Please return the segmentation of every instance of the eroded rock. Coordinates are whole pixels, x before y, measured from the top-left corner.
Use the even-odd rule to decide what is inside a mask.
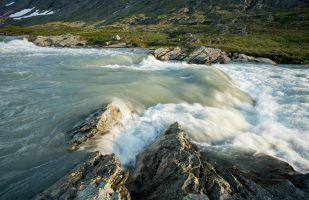
[[[89,139],[93,138],[98,135],[103,135],[109,132],[113,127],[118,126],[122,126],[122,122],[123,116],[119,108],[116,106],[112,104],[108,104],[104,105],[102,110],[91,114],[89,117],[71,131],[69,133],[69,138],[70,150],[75,150],[79,148],[82,144],[86,143]]]
[[[91,199],[118,200],[126,200],[130,199],[130,194],[124,185],[128,177],[128,173],[122,172],[120,161],[113,155],[103,155],[99,152],[95,152],[90,154],[88,158],[84,162],[79,165],[49,188],[37,196],[35,199],[57,199],[61,200],[68,199],[84,200]]]

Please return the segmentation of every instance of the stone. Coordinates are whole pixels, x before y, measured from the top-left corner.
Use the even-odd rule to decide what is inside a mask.
[[[156,142],[151,145],[143,152],[138,155],[135,170],[130,175],[126,185],[133,199],[153,200],[158,199],[202,199],[206,200],[229,199],[233,200],[248,199],[254,199],[258,200],[271,199],[279,200],[286,199],[305,199],[309,196],[308,189],[308,175],[303,175],[295,172],[291,173],[292,168],[283,164],[283,171],[288,169],[289,173],[282,173],[271,175],[256,174],[256,173],[239,170],[236,166],[225,165],[224,163],[218,162],[213,158],[207,159],[208,154],[202,155],[198,149],[189,141],[183,128],[177,122],[169,127],[167,131],[160,136]]]
[[[203,46],[202,46],[193,50],[185,59],[188,63],[195,64],[205,64],[209,65],[213,63],[219,63],[224,64],[229,62],[230,60],[230,59],[225,52],[224,52],[219,49],[211,48]]]
[[[82,47],[86,45],[86,41],[81,39],[80,36],[75,36],[71,34],[65,34],[67,35],[53,36],[38,36],[31,38],[29,38],[29,41],[33,42],[35,45],[45,47],[51,47],[49,46],[56,47]]]
[[[40,200],[53,199],[58,199],[63,200],[67,199],[84,200],[93,199],[116,200],[127,200],[131,199],[130,194],[126,187],[124,185],[128,177],[128,173],[122,171],[121,165],[119,160],[113,155],[103,155],[99,152],[95,152],[90,154],[86,160],[77,166],[72,170],[65,176],[59,180],[47,189],[35,197],[34,199]]]
[[[121,39],[122,38],[118,35],[116,35],[111,38],[116,41],[120,41]]]
[[[276,62],[268,58],[256,57],[249,56],[244,54],[238,53],[233,53],[231,57],[232,61],[235,62],[252,62],[268,64],[274,65],[278,64]]]
[[[107,46],[104,47],[108,48],[125,48],[130,47],[126,44],[128,43],[117,43],[115,44],[111,44]]]
[[[68,133],[70,147],[68,148],[71,150],[75,150],[79,148],[82,144],[84,144],[96,136],[101,135],[103,135],[109,132],[113,127],[118,126],[122,126],[122,122],[123,116],[119,108],[116,106],[112,104],[106,104],[101,111],[94,112],[72,130]]]

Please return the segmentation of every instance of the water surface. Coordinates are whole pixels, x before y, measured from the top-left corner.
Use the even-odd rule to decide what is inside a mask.
[[[28,199],[51,184],[78,163],[85,155],[84,151],[72,153],[67,152],[66,132],[90,113],[109,101],[120,106],[125,115],[125,127],[119,129],[115,128],[111,133],[100,138],[96,142],[94,148],[106,153],[116,153],[124,165],[133,165],[137,154],[150,144],[172,123],[177,121],[185,127],[191,140],[203,148],[210,148],[229,153],[231,149],[266,154],[288,162],[299,172],[309,172],[309,66],[276,66],[252,64],[235,64],[207,66],[189,65],[184,63],[162,62],[156,60],[141,49],[75,49],[41,48],[23,40],[0,41],[0,199]],[[134,114],[127,111],[134,109]]]

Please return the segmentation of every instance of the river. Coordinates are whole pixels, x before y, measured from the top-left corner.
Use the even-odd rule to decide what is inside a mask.
[[[90,149],[99,150],[103,153],[116,153],[124,166],[134,165],[136,155],[154,141],[173,122],[178,121],[186,129],[191,140],[202,148],[212,148],[220,151],[231,152],[228,156],[233,157],[232,149],[247,152],[262,153],[286,161],[298,171],[309,173],[309,65],[272,65],[234,63],[223,65],[204,66],[200,65],[191,65],[179,62],[160,62],[141,49],[76,49],[46,48],[38,47],[25,40],[17,39],[0,42],[0,199],[28,199],[47,187],[57,180],[83,159],[89,148],[75,152],[67,152],[66,133],[93,111],[101,108],[104,103],[112,102],[120,107],[125,116],[125,126],[113,129],[110,133],[97,139]]]

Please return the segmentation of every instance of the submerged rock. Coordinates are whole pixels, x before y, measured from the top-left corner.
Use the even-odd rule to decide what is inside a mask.
[[[79,125],[69,132],[69,138],[70,150],[75,150],[79,148],[79,146],[85,143],[90,139],[93,138],[98,135],[102,135],[108,133],[113,127],[117,126],[121,126],[122,124],[123,115],[118,107],[112,104],[108,104],[104,105],[103,110],[93,113],[83,122]]]
[[[35,45],[43,47],[82,47],[86,45],[86,41],[81,39],[81,37],[79,36],[75,36],[71,34],[65,34],[67,35],[53,36],[37,36],[33,38],[29,38],[29,40],[35,44]]]
[[[90,154],[88,158],[84,162],[77,166],[70,172],[65,176],[49,188],[37,196],[35,199],[74,199],[78,200],[93,199],[116,200],[121,199],[126,200],[130,199],[130,194],[124,185],[128,177],[128,173],[122,172],[120,161],[113,155],[101,155],[98,151]]]
[[[179,47],[177,47],[172,50],[171,50],[167,48],[162,48],[156,49],[153,53],[154,57],[158,59],[163,61],[174,60],[186,61],[187,63],[196,64],[205,64],[209,65],[213,63],[226,63],[230,61],[230,59],[225,52],[224,52],[219,49],[217,49],[201,46],[191,51],[187,49],[183,49]]]
[[[276,64],[277,63],[272,60],[268,58],[256,57],[249,56],[244,54],[234,53],[231,58],[232,58],[232,61],[237,62],[252,62],[263,63],[267,64],[276,65]]]
[[[176,122],[153,144],[138,156],[135,171],[130,176],[126,185],[131,193],[133,199],[142,199],[146,200],[155,199],[225,199],[304,199],[308,196],[308,175],[303,175],[299,174],[294,176],[297,181],[290,177],[266,177],[262,176],[258,177],[252,174],[242,172],[235,167],[223,166],[207,161],[201,155],[188,139],[182,127]]]

